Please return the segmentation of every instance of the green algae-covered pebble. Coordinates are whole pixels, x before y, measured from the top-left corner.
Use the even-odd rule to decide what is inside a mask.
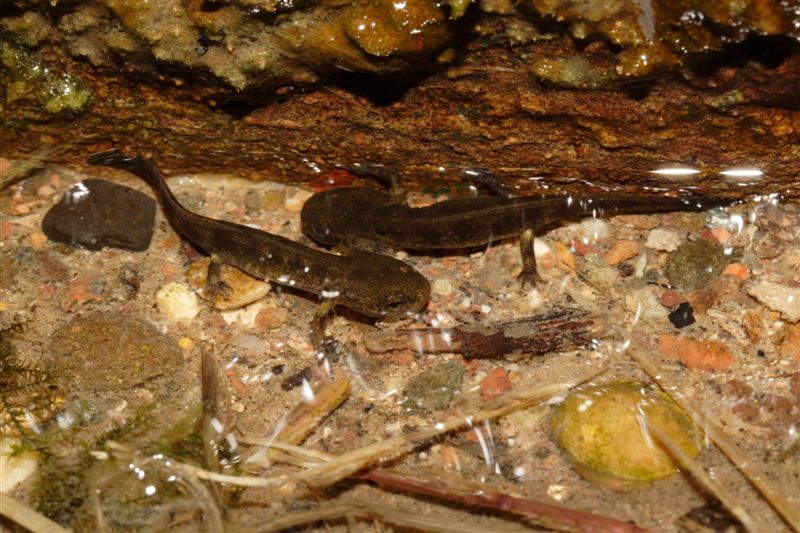
[[[585,387],[574,392],[556,407],[551,422],[551,429],[558,444],[584,478],[596,484],[616,490],[624,491],[642,488],[652,481],[667,477],[676,471],[676,466],[667,453],[658,445],[657,441],[644,433],[640,415],[645,415],[648,424],[658,428],[684,449],[693,458],[700,452],[701,433],[686,413],[665,394],[642,383],[632,382],[614,382],[608,384]]]
[[[669,254],[665,266],[665,272],[671,285],[676,287],[680,290],[687,292],[706,287],[710,281],[717,277],[729,263],[737,261],[741,255],[741,250],[729,250],[728,252],[720,245],[707,239],[701,238],[696,241],[687,242],[679,246],[677,250]]]

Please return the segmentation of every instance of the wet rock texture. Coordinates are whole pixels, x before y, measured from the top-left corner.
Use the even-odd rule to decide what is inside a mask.
[[[15,141],[16,156],[45,142],[72,144],[61,160],[78,163],[89,151],[121,143],[140,147],[162,167],[173,170],[234,171],[254,178],[304,182],[337,165],[369,161],[400,168],[417,188],[442,177],[455,180],[461,168],[492,168],[524,193],[536,189],[538,175],[564,189],[588,188],[587,183],[628,188],[690,186],[733,192],[781,192],[797,196],[800,167],[800,113],[795,102],[800,68],[798,0],[570,2],[547,0],[465,2],[358,0],[349,3],[240,0],[202,2],[97,0],[69,2],[48,9],[43,2],[21,0],[0,12],[3,72],[1,145]],[[702,174],[682,179],[658,177],[649,171],[673,163],[693,165]],[[722,170],[752,165],[766,172],[762,178],[730,178]]]
[[[128,389],[170,371],[184,361],[177,344],[169,337],[164,335],[154,326],[138,318],[116,313],[91,313],[73,319],[55,334],[48,352],[52,359],[52,364],[67,387],[76,387],[91,391]]]
[[[155,200],[138,191],[106,180],[90,179],[76,184],[68,190],[59,202],[49,210],[42,222],[42,229],[49,239],[94,250],[110,247],[120,248],[135,251],[142,251],[148,248],[153,232],[155,216]]]

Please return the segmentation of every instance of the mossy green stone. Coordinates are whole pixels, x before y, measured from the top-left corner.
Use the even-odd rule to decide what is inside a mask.
[[[655,439],[644,433],[640,415],[646,416],[647,424],[657,427],[693,457],[700,453],[701,433],[687,414],[665,394],[643,383],[631,382],[614,382],[608,384],[586,387],[575,391],[556,407],[551,422],[551,429],[557,442],[582,476],[595,484],[622,491],[641,488],[653,481],[667,477],[676,472],[676,466],[667,453],[657,443]]]

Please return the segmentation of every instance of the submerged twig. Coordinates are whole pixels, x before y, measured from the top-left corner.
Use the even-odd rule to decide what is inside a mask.
[[[572,532],[617,533],[644,533],[648,531],[633,524],[602,516],[516,497],[503,493],[484,488],[477,491],[465,486],[445,481],[440,478],[433,480],[419,478],[378,469],[371,469],[359,474],[360,478],[376,482],[382,486],[411,493],[431,496],[465,505],[503,511],[532,520],[537,524],[557,531]]]
[[[71,531],[66,529],[19,501],[6,494],[0,493],[0,515],[4,516],[34,533],[68,533]]]
[[[253,528],[251,533],[264,533],[283,530],[323,520],[362,518],[374,517],[388,523],[407,528],[438,533],[485,533],[487,530],[485,526],[476,525],[444,519],[440,516],[434,516],[423,514],[416,510],[412,512],[399,509],[376,502],[364,502],[357,500],[352,500],[345,503],[338,503],[313,510],[293,513]],[[499,527],[493,524],[492,531],[499,533],[520,533],[530,530],[521,528]]]
[[[529,356],[584,346],[603,331],[605,324],[600,318],[575,309],[555,309],[547,313],[488,325],[467,326],[444,329],[438,328],[402,329],[392,332],[377,332],[366,335],[366,347],[371,352],[383,352],[400,348],[411,349],[420,353],[455,352],[463,354],[465,358],[494,358],[512,355]]]
[[[681,445],[677,443],[664,431],[655,425],[648,424],[646,419],[642,416],[642,421],[648,431],[667,451],[681,468],[689,472],[693,478],[711,494],[715,496],[739,521],[748,531],[755,532],[767,530],[762,525],[758,525],[740,503],[718,482],[709,476],[702,468],[695,459],[688,455]]]

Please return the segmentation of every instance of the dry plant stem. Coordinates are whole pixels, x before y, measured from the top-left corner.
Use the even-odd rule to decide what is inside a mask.
[[[262,526],[246,530],[250,533],[264,533],[283,530],[322,520],[331,520],[345,518],[366,518],[373,517],[387,523],[406,528],[441,533],[486,533],[486,526],[477,526],[463,522],[449,521],[444,519],[440,516],[423,515],[416,511],[408,512],[374,502],[363,502],[355,500],[345,503],[338,503],[310,511],[294,513],[268,523]],[[531,530],[520,528],[504,528],[493,525],[491,531],[499,533],[520,533]]]
[[[300,402],[289,415],[287,425],[275,436],[275,440],[292,444],[299,444],[328,416],[348,398],[350,393],[350,379],[343,378],[330,382],[326,382],[314,391],[314,401],[310,403]],[[271,451],[268,457],[272,460],[276,460]]]
[[[600,516],[561,507],[543,504],[530,500],[518,498],[490,490],[483,486],[476,490],[474,486],[470,486],[444,478],[423,479],[396,472],[373,468],[357,474],[359,478],[377,483],[385,488],[399,490],[413,494],[422,494],[465,505],[505,512],[530,519],[538,524],[557,531],[576,532],[641,533],[647,531],[631,524]],[[274,442],[268,445],[282,451],[291,464],[301,466],[331,460],[334,456],[321,452],[306,449],[293,445],[280,442]],[[263,443],[258,439],[249,439],[245,437],[239,441],[258,445]]]
[[[577,382],[565,383],[540,387],[526,393],[519,393],[508,399],[506,404],[494,409],[482,411],[462,418],[455,418],[431,428],[396,437],[367,446],[346,454],[297,474],[268,477],[227,475],[209,471],[173,460],[169,460],[169,466],[195,478],[248,487],[276,488],[289,483],[303,483],[313,488],[322,488],[342,480],[376,462],[389,460],[405,453],[419,443],[445,433],[489,419],[495,418],[532,406],[545,399],[595,377],[598,373],[594,373]],[[120,449],[118,445],[113,448]]]
[[[767,531],[765,527],[756,523],[750,515],[738,501],[719,483],[706,474],[698,462],[688,455],[681,446],[676,443],[668,434],[659,428],[648,424],[646,419],[643,415],[641,418],[647,431],[664,447],[681,468],[688,471],[696,481],[702,485],[709,493],[714,495],[740,522],[749,532]]]
[[[498,408],[481,411],[475,414],[461,418],[453,418],[445,422],[438,423],[433,427],[387,439],[339,456],[335,459],[309,469],[302,473],[298,479],[312,488],[318,489],[329,486],[379,461],[387,461],[403,455],[421,442],[431,439],[442,434],[487,420],[496,418],[536,404],[542,400],[573,387],[578,383],[563,383],[538,388],[526,394],[521,394],[509,399],[507,403]]]
[[[737,446],[730,439],[718,425],[711,420],[684,395],[674,393],[682,389],[677,384],[676,380],[666,379],[664,370],[641,349],[631,346],[628,353],[651,378],[682,408],[691,416],[696,424],[704,429],[706,433],[711,439],[736,466],[757,490],[759,490],[766,500],[794,531],[800,532],[800,510],[796,507],[767,481],[767,477],[763,470],[758,467],[754,459],[748,456]]]
[[[71,530],[65,528],[47,518],[26,505],[6,494],[0,493],[0,515],[4,516],[34,533],[69,533]]]

